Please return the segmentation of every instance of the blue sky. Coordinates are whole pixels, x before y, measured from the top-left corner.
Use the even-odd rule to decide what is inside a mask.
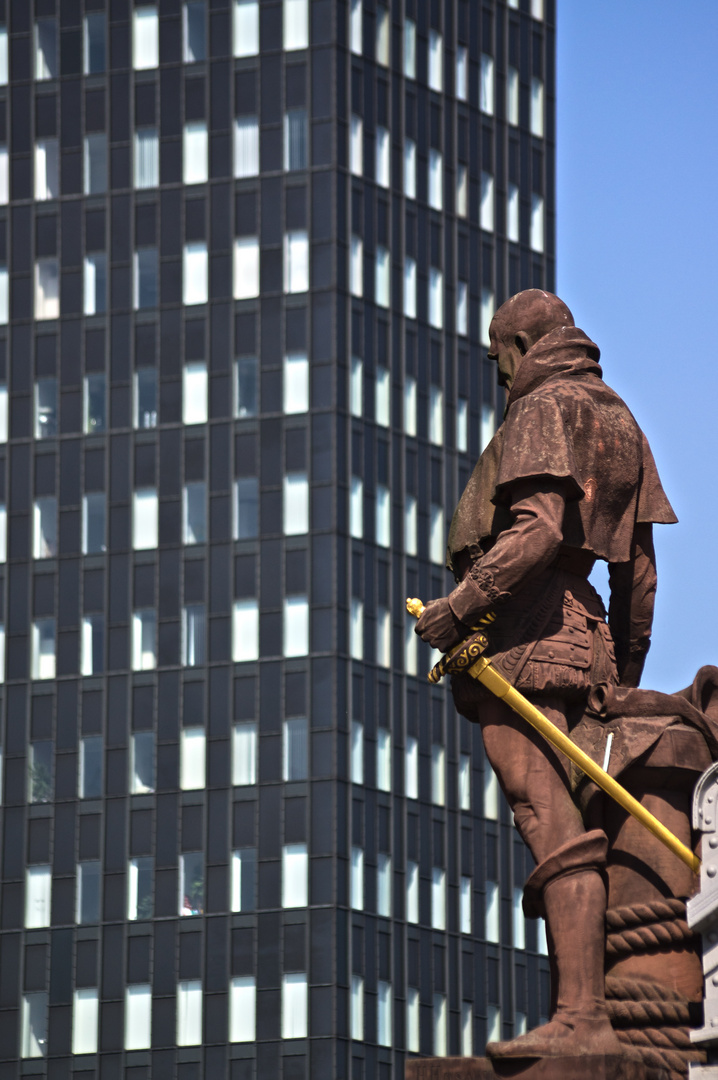
[[[653,642],[642,685],[671,692],[688,684],[701,664],[718,663],[718,183],[718,80],[715,76],[715,51],[718,40],[718,2],[705,0],[679,5],[673,0],[558,0],[557,69],[557,291],[572,309],[577,323],[601,346],[605,380],[623,396],[649,438],[665,488],[680,524],[655,528],[659,581]]]

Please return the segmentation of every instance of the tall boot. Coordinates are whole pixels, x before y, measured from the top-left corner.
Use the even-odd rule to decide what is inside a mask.
[[[526,885],[524,906],[528,914],[545,914],[558,984],[555,995],[556,1007],[549,1023],[507,1042],[489,1043],[485,1051],[490,1058],[552,1057],[594,1054],[624,1054],[625,1050],[612,1029],[606,1006],[604,972],[606,895],[603,873],[607,842],[604,834],[597,830],[566,844],[536,868]]]

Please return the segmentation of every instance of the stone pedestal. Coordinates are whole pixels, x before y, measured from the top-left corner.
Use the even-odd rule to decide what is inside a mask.
[[[646,1070],[643,1063],[629,1060],[622,1056],[612,1056],[587,1055],[561,1058],[521,1059],[493,1063],[485,1058],[465,1058],[457,1057],[412,1059],[407,1062],[405,1068],[405,1080],[590,1080],[646,1080]],[[663,1080],[663,1070],[654,1069],[651,1073],[652,1080]],[[669,1072],[665,1070],[665,1080],[669,1080]]]

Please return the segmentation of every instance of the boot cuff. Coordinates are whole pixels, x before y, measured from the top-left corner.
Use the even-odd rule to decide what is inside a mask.
[[[593,869],[603,873],[606,864],[608,839],[603,830],[596,829],[565,843],[534,869],[524,886],[523,908],[525,916],[529,918],[545,917],[543,894],[548,884],[556,878],[587,869]]]

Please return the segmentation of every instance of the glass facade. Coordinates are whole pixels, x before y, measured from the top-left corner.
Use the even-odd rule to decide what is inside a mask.
[[[424,681],[433,660],[404,611],[405,596],[444,596],[450,584],[441,564],[449,515],[504,407],[485,350],[493,307],[522,287],[554,285],[555,6],[496,0],[261,0],[9,0],[0,3],[0,656],[2,899],[0,927],[0,1077],[14,1075],[17,1059],[36,1075],[110,1080],[401,1080],[407,1054],[459,1053],[536,1024],[549,1009],[545,944],[516,902],[528,860],[484,759],[479,731],[456,716],[447,688]]]

